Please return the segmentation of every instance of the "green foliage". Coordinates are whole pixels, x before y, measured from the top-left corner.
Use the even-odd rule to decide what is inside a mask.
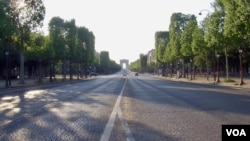
[[[185,27],[180,39],[181,45],[180,51],[182,56],[186,57],[190,57],[193,56],[192,47],[193,36],[192,35],[194,31],[197,26],[197,23],[196,18],[193,14],[192,16],[190,16],[189,20],[186,26]]]
[[[231,79],[224,79],[224,82],[232,83],[237,82],[235,80]]]
[[[103,73],[108,73],[109,63],[110,62],[109,53],[108,51],[103,51],[101,52],[100,53],[100,67]]]
[[[109,64],[109,70],[111,70],[111,73],[117,72],[117,71],[121,70],[121,66],[114,61],[112,59]]]
[[[74,57],[76,42],[76,29],[75,20],[73,19],[70,21],[66,21],[65,24],[65,29],[66,37],[65,35],[66,49],[67,54],[66,58],[68,58],[70,62],[71,61],[72,62],[75,56]]]
[[[155,35],[155,49],[156,53],[155,53],[157,61],[161,63],[164,63],[165,61],[165,56],[164,58],[166,48],[169,41],[169,32],[163,31],[158,31],[160,32],[156,32]]]
[[[135,61],[130,63],[129,69],[133,71],[139,72],[141,69],[140,63],[140,59],[138,59]]]
[[[215,0],[212,4],[214,11],[212,12],[207,11],[208,13],[204,20],[202,21],[200,26],[198,26],[195,15],[189,15],[181,13],[173,13],[171,17],[171,22],[169,27],[169,31],[163,31],[155,33],[155,42],[156,58],[159,63],[169,66],[168,64],[182,64],[183,70],[187,68],[189,61],[190,63],[190,58],[193,59],[193,65],[202,68],[206,67],[206,71],[215,71],[216,61],[215,54],[219,53],[222,56],[219,61],[221,68],[221,70],[226,71],[227,77],[230,69],[238,70],[238,65],[239,61],[238,56],[239,55],[238,50],[239,46],[243,48],[243,60],[244,64],[246,73],[248,72],[249,60],[250,40],[250,15],[249,0],[240,0],[242,1],[234,0]],[[180,69],[177,65],[173,65],[176,69]],[[164,34],[168,33],[168,36],[164,35]],[[225,56],[225,60],[223,59]]]
[[[9,4],[9,5],[11,9],[11,14],[9,15],[14,16],[11,18],[14,18],[17,26],[16,35],[18,35],[20,42],[20,77],[21,83],[24,83],[24,42],[26,42],[29,38],[30,32],[38,27],[42,25],[42,22],[45,16],[45,8],[43,2],[43,0],[24,0],[26,1],[20,0],[11,0],[11,1]]]
[[[140,67],[142,71],[145,71],[147,68],[147,55],[141,54],[140,55]]]
[[[225,32],[225,35],[229,37],[233,37],[238,39],[242,41],[250,38],[250,23],[249,18],[250,20],[250,15],[249,0],[229,0],[231,1],[225,0],[221,0],[221,1],[225,7],[226,15],[224,28]]]
[[[95,37],[93,33],[84,27],[76,27],[74,19],[67,21],[59,17],[54,17],[50,20],[49,25],[49,36],[45,36],[36,32],[36,27],[40,27],[44,18],[45,14],[45,8],[43,4],[43,0],[31,0],[27,1],[19,0],[0,0],[0,52],[0,66],[4,65],[5,58],[6,58],[4,53],[8,50],[10,53],[10,60],[12,65],[12,69],[20,64],[20,78],[22,83],[23,78],[24,74],[24,67],[34,67],[31,69],[37,69],[37,62],[41,59],[43,67],[48,67],[50,62],[54,64],[61,63],[65,64],[65,67],[67,62],[71,63],[70,67],[75,66],[85,65],[86,67],[90,66],[99,67],[99,60],[101,59],[96,59],[95,52]],[[115,69],[120,67],[114,61],[110,61],[111,66]],[[60,66],[53,66],[60,71]],[[28,65],[24,66],[24,61]],[[20,60],[19,64],[16,60]],[[0,72],[4,72],[1,69]]]
[[[54,57],[54,61],[57,62],[61,60],[65,59],[66,55],[66,43],[64,38],[65,32],[64,24],[64,20],[59,17],[54,17],[50,20],[49,25],[49,32],[50,44],[51,48],[55,55]]]
[[[205,20],[205,38],[207,43],[210,48],[216,48],[216,51],[220,53],[222,52],[226,45],[228,41],[226,39],[224,35],[223,37],[223,32],[224,18],[223,18],[225,14],[224,11],[218,11],[216,10],[216,11],[208,16]],[[223,6],[218,4],[214,4],[215,9],[216,9],[220,10],[223,9]]]
[[[95,37],[93,33],[86,28],[84,27],[79,27],[77,31],[78,33],[78,37],[80,41],[81,41],[83,45],[84,43],[83,49],[84,47],[84,54],[83,52],[84,62],[87,64],[89,64],[94,61],[95,55],[94,56],[95,50]]]
[[[198,26],[196,26],[193,32],[192,37],[193,39],[191,44],[192,50],[194,57],[194,65],[195,65],[199,67],[203,67],[209,63],[208,60],[209,62],[208,56],[210,56],[211,52],[207,46],[205,41],[204,40],[204,34],[202,30],[203,29],[198,28]]]
[[[189,15],[186,15],[182,13],[173,13],[171,17],[171,21],[169,29],[170,42],[169,40],[168,46],[166,51],[170,51],[165,53],[165,54],[170,56],[168,60],[168,61],[172,61],[177,60],[181,58],[182,58],[181,51],[180,52],[181,46],[181,36],[189,20]]]
[[[0,39],[5,40],[7,38],[11,38],[9,37],[13,36],[17,29],[17,25],[15,21],[15,18],[13,14],[12,9],[10,4],[11,0],[1,0],[0,3],[0,20],[1,18],[0,23]]]
[[[31,33],[30,40],[27,42],[25,56],[27,58],[25,59],[30,61],[31,60],[36,61],[40,59],[44,60],[48,59],[50,55],[46,54],[49,52],[52,52],[50,51],[49,50],[47,42],[48,44],[48,38],[40,34],[36,33]]]
[[[102,73],[106,74],[115,72],[121,69],[120,65],[116,64],[115,61],[111,60],[110,60],[109,56],[109,52],[107,51],[102,51],[100,54],[100,69],[101,73]]]

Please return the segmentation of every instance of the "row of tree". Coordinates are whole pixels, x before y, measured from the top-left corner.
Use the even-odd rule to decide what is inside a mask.
[[[139,59],[138,59],[130,64],[129,67],[130,70],[143,73],[146,72],[153,73],[157,73],[155,72],[156,70],[156,62],[152,61],[150,62],[148,59],[148,54],[140,54]]]
[[[228,79],[230,72],[239,72],[240,68],[240,59],[242,59],[245,74],[249,73],[249,66],[250,60],[249,56],[250,50],[250,20],[249,22],[250,14],[249,2],[245,0],[240,1],[236,0],[215,0],[212,4],[213,12],[206,10],[201,10],[201,14],[207,14],[206,18],[198,25],[195,15],[192,15],[180,13],[173,13],[171,17],[171,22],[169,27],[169,31],[161,31],[155,33],[155,43],[156,59],[159,64],[158,67],[168,68],[172,72],[176,70],[182,71],[183,76],[188,70],[189,65],[189,71],[194,71],[197,67],[202,68],[208,72],[219,70],[224,71]]]
[[[51,82],[54,75],[55,77],[55,73],[59,73],[63,75],[63,79],[66,79],[66,74],[70,74],[70,79],[72,79],[74,73],[79,77],[85,74],[86,75],[91,71],[102,71],[102,62],[100,65],[100,55],[95,50],[95,35],[85,27],[81,26],[82,27],[77,26],[74,19],[68,21],[58,17],[53,17],[49,23],[49,35],[44,35],[38,32],[37,29],[42,26],[42,22],[45,15],[45,8],[42,0],[31,0],[27,1],[19,0],[7,0],[3,1],[0,1],[0,56],[0,78],[9,78],[19,76],[22,84],[24,81],[24,75],[33,76],[39,76],[39,80],[41,80],[42,76],[50,76]],[[108,69],[116,70],[119,68],[116,63],[108,58],[109,65]]]
[[[93,33],[86,28],[84,27],[79,27],[75,25],[75,20],[73,19],[70,21],[65,21],[59,17],[55,17],[50,20],[49,27],[49,41],[48,49],[50,50],[49,54],[45,57],[51,61],[55,62],[56,64],[61,63],[62,65],[62,73],[65,78],[66,72],[66,66],[69,66],[68,70],[70,75],[70,79],[72,79],[73,73],[73,72],[77,72],[78,76],[84,72],[84,75],[85,74],[91,71],[90,68],[92,69],[98,67],[93,65],[96,60],[96,63],[94,64],[98,64],[98,59],[95,59],[95,37]]]
[[[111,60],[109,56],[109,52],[107,51],[102,51],[100,54],[100,69],[99,71],[104,74],[108,74],[116,72],[120,70],[121,68],[122,67],[115,62],[116,61]]]
[[[19,0],[1,0],[0,3],[0,32],[1,58],[1,66],[4,66],[2,62],[7,62],[6,65],[9,66],[8,58],[12,58],[15,54],[15,50],[19,49],[18,50],[18,52],[20,56],[20,78],[23,83],[24,80],[24,52],[25,48],[24,45],[25,43],[28,39],[31,32],[32,31],[33,31],[38,27],[42,25],[42,22],[44,18],[45,12],[45,8],[42,0],[31,0],[27,1]],[[10,68],[7,68],[5,72],[7,78],[9,73]],[[4,61],[4,56],[8,56],[6,58],[7,61]],[[1,69],[2,74],[3,73],[3,69]],[[13,61],[11,64],[13,65]]]

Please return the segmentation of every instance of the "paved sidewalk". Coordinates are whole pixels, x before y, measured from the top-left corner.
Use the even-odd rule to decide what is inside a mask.
[[[17,79],[13,80],[11,80],[11,87],[9,88],[15,88],[25,86],[33,86],[38,85],[51,84],[49,80],[49,78],[44,78],[43,77],[42,82],[39,83],[37,78],[35,79],[25,79],[23,84],[19,82],[21,81]],[[65,81],[62,81],[62,78],[58,77],[56,77],[56,80],[53,80],[53,84],[60,83],[70,82],[82,80],[88,80],[96,77],[92,77],[84,78],[86,77],[78,79],[76,78],[78,77],[73,77],[72,81],[71,79],[70,81],[68,77]],[[1,79],[0,82],[0,89],[6,89],[6,80]]]
[[[224,82],[225,78],[226,77],[220,77],[220,81],[219,83],[215,82],[213,77],[209,77],[209,81],[205,76],[201,77],[203,76],[195,76],[195,79],[191,80],[190,81],[190,76],[188,80],[188,78],[181,78],[171,77],[173,78],[169,77],[164,77],[156,75],[153,75],[159,78],[175,81],[184,82],[196,83],[205,84],[218,85],[223,86],[227,86],[236,88],[240,88],[249,89],[250,91],[250,78],[244,78],[243,80],[244,84],[243,85],[239,85],[240,79],[241,78],[231,77],[229,78],[233,80],[236,82]]]

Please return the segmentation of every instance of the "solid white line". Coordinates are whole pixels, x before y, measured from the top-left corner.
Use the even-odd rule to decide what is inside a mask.
[[[109,119],[108,123],[107,123],[104,131],[101,137],[100,141],[109,141],[109,139],[111,135],[112,130],[113,130],[115,119],[119,109],[120,109],[119,105],[120,105],[121,98],[123,94],[127,81],[127,79],[126,79],[124,84],[123,85],[122,89],[118,97],[115,105]]]

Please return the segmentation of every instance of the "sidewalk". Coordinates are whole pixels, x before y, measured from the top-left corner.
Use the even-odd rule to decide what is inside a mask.
[[[21,81],[17,79],[14,80],[11,80],[11,87],[9,88],[14,88],[26,86],[31,86],[40,85],[51,84],[51,82],[50,82],[48,77],[44,77],[46,78],[42,78],[42,82],[39,83],[38,80],[38,78],[30,79],[32,78],[26,79],[25,79],[23,84],[19,82]],[[68,78],[64,81],[63,82],[61,77],[56,77],[56,80],[53,80],[53,84],[61,83],[72,82],[84,80],[87,80],[95,78],[95,77],[91,76],[93,77],[84,78],[86,77],[77,79],[78,78],[74,76],[72,80],[71,80],[67,77]],[[6,80],[1,79],[0,82],[0,89],[6,89]]]
[[[249,89],[250,91],[250,78],[243,78],[244,85],[243,83],[243,85],[239,85],[240,79],[240,78],[233,77],[229,78],[235,81],[236,82],[224,82],[225,78],[226,77],[220,77],[220,81],[219,83],[215,82],[213,77],[209,77],[209,81],[205,76],[195,76],[195,79],[191,80],[190,79],[190,75],[188,80],[188,78],[181,78],[171,77],[173,78],[168,77],[156,76],[155,74],[156,77],[169,80],[183,82],[198,83],[203,84],[207,84],[216,85],[232,87],[236,88],[240,88]]]

